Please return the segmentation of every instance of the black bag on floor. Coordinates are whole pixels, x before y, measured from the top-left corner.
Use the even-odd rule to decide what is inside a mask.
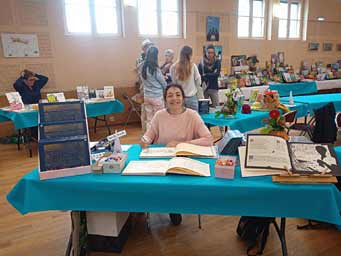
[[[266,244],[269,231],[270,224],[276,219],[272,217],[246,217],[244,216],[240,218],[237,228],[237,233],[241,239],[249,243],[247,250],[247,255],[260,255],[262,254]],[[257,246],[258,248],[256,254],[251,254]]]

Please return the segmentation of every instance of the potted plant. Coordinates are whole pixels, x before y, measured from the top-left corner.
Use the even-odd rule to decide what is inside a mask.
[[[285,119],[278,110],[276,110],[276,109],[269,112],[269,118],[266,118],[262,121],[267,125],[259,131],[263,134],[270,134],[279,136],[287,140],[289,139],[288,135],[285,130],[286,126],[284,125],[286,124]]]
[[[216,115],[214,116],[218,117],[222,114],[225,118],[228,117],[234,116],[237,113],[238,109],[238,104],[240,104],[240,102],[239,101],[242,95],[242,94],[239,88],[236,87],[238,86],[231,86],[229,91],[225,93],[226,99],[226,100],[220,111],[215,111]]]

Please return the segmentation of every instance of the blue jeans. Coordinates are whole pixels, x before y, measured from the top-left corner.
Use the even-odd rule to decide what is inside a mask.
[[[184,101],[185,105],[185,107],[189,108],[198,112],[198,99],[196,95],[189,97],[185,97]]]

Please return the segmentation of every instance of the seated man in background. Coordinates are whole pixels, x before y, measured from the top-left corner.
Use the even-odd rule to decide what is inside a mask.
[[[48,77],[41,75],[36,74],[31,71],[25,69],[22,73],[20,79],[19,77],[13,85],[14,89],[20,94],[24,104],[34,104],[38,103],[41,98],[41,90],[45,85],[48,81]]]

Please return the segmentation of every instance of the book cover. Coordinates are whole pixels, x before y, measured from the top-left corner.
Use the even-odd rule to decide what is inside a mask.
[[[114,86],[104,86],[103,97],[107,99],[113,99],[115,98],[114,93]]]
[[[77,86],[77,98],[80,99],[89,99],[89,91],[88,86]]]
[[[66,101],[65,96],[63,92],[58,92],[60,93],[47,93],[47,98],[48,102],[64,102]]]
[[[6,97],[9,103],[10,109],[11,110],[22,110],[24,107],[24,105],[21,97],[19,93],[20,92],[9,92],[11,93],[6,93]]]

